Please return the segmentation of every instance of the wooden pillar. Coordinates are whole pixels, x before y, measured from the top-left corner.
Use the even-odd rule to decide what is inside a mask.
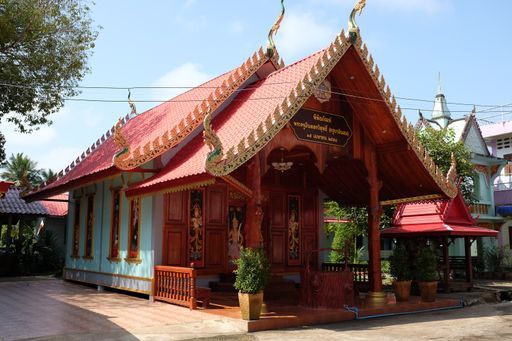
[[[471,242],[470,237],[464,237],[465,245],[466,268],[466,279],[468,283],[472,283],[473,275],[472,261],[471,254]]]
[[[378,171],[376,155],[374,148],[367,143],[365,146],[365,162],[368,173],[369,192],[368,221],[368,238],[369,260],[369,277],[371,290],[367,296],[367,301],[372,304],[377,305],[382,305],[386,303],[386,297],[382,289],[381,269],[380,248],[380,221],[382,213],[382,206],[380,205],[379,194],[382,183],[378,177]]]
[[[248,165],[247,182],[253,193],[252,197],[248,199],[246,222],[246,247],[255,248],[260,247],[261,225],[263,216],[263,212],[261,206],[261,167],[259,157],[257,153]]]
[[[448,245],[448,239],[447,237],[443,237],[442,241],[443,245],[443,249],[444,267],[444,282],[445,292],[450,292],[450,284],[449,277],[450,273]]]

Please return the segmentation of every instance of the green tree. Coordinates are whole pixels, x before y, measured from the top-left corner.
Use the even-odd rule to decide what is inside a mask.
[[[347,255],[350,262],[357,260],[356,256],[361,253],[355,249],[355,241],[356,237],[366,235],[368,224],[368,214],[366,208],[358,207],[346,207],[340,206],[336,201],[326,201],[324,204],[325,214],[344,222],[327,223],[325,232],[333,236],[331,247],[335,249],[339,249],[346,250]],[[386,206],[381,217],[380,227],[385,228],[390,227],[394,210],[394,206]],[[336,263],[344,261],[344,255],[334,251],[329,254],[329,261]]]
[[[41,182],[52,182],[56,179],[57,175],[58,174],[51,169],[42,169],[40,170]]]
[[[29,190],[33,187],[41,182],[41,177],[40,172],[37,168],[37,162],[33,161],[27,156],[22,153],[17,153],[15,156],[13,153],[3,167],[4,171],[0,175],[3,180],[12,181],[17,186],[24,190]]]
[[[3,119],[14,124],[21,133],[29,132],[39,125],[52,123],[47,117],[62,107],[66,97],[77,95],[76,86],[88,71],[87,62],[92,50],[97,34],[89,15],[90,9],[86,1],[74,0],[0,0],[0,123]],[[0,150],[3,151],[3,136],[0,131]],[[0,151],[0,162],[6,157]]]
[[[474,167],[471,161],[471,152],[462,141],[456,141],[454,129],[444,129],[438,130],[428,127],[417,132],[420,140],[436,164],[445,175],[451,166],[451,155],[454,154],[456,161],[457,172],[458,176],[461,181],[461,190],[466,202],[473,203],[475,200],[473,193],[473,187]]]

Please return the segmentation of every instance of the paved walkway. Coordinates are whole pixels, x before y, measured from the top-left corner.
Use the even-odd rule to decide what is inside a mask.
[[[152,303],[147,300],[122,294],[105,291],[101,292],[89,287],[57,280],[35,280],[31,281],[18,281],[0,282],[0,340],[16,340],[29,338],[85,340],[103,340],[107,339],[124,340],[155,339],[177,340],[226,334],[238,334],[242,332],[242,326],[238,320],[197,311],[191,311],[185,308],[157,302]]]

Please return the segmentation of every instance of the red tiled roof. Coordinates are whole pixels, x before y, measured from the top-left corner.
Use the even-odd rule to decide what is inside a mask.
[[[455,198],[445,201],[438,201],[419,203],[411,203],[399,205],[394,215],[392,227],[381,231],[381,237],[404,237],[427,236],[485,236],[496,237],[499,232],[489,229],[475,226],[475,221],[472,217],[460,191]]]
[[[40,201],[40,202],[45,208],[49,216],[53,216],[58,217],[66,216],[68,211],[68,193],[63,193],[65,194],[61,194],[54,196],[48,198],[48,199]]]
[[[223,142],[225,150],[236,146],[240,139],[247,135],[266,119],[283,100],[318,60],[323,50],[302,60],[274,72],[264,79],[250,85],[233,100],[230,105],[215,117],[212,121],[212,125],[219,137]],[[182,178],[206,173],[205,168],[205,160],[209,151],[208,147],[204,144],[202,136],[197,136],[175,156],[163,170],[143,183],[132,187],[125,194],[129,196],[151,192],[151,187],[161,187],[161,184],[166,183]]]
[[[214,88],[218,86],[234,72],[234,69],[182,94],[131,119],[121,128],[124,136],[131,146],[145,145],[148,141],[152,141],[156,136],[160,136],[166,131],[175,126],[191,111],[203,100],[211,93]],[[120,147],[116,146],[112,134],[105,141],[97,147],[83,160],[70,170],[64,175],[40,190],[27,195],[28,200],[38,199],[45,195],[65,192],[76,181],[85,177],[90,178],[96,175],[100,177],[108,174],[104,174],[105,172],[114,173],[120,172],[113,165],[113,157]]]

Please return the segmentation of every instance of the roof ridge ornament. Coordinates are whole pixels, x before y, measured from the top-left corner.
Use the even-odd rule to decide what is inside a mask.
[[[206,162],[206,169],[211,164],[216,164],[221,161],[224,155],[222,143],[220,139],[216,133],[213,129],[211,123],[211,119],[212,111],[209,107],[203,122],[204,129],[203,133],[204,141],[210,150],[207,155]]]
[[[271,28],[268,35],[267,44],[266,56],[269,58],[273,57],[276,51],[275,43],[273,38],[276,34],[279,29],[285,13],[284,0],[281,0],[281,12],[279,16]]]
[[[123,121],[120,117],[114,128],[114,141],[116,146],[121,149],[122,150],[120,150],[114,154],[114,163],[117,158],[124,154],[128,153],[129,149],[129,145],[128,142],[122,133],[121,129],[123,124]]]
[[[361,15],[362,11],[366,4],[366,0],[358,0],[358,1],[351,12],[348,23],[348,29],[349,37],[352,43],[354,43],[357,41],[359,34],[359,28],[355,20],[356,14],[357,14]]]
[[[451,156],[451,165],[447,173],[446,178],[447,184],[452,185],[453,187],[453,185],[457,186],[456,182],[457,174],[457,170],[456,166],[457,164],[455,155],[452,151]]]
[[[130,116],[129,114],[130,119],[138,115],[137,112],[137,110],[135,104],[131,99],[131,91],[129,87],[128,90],[128,103],[131,109]]]

